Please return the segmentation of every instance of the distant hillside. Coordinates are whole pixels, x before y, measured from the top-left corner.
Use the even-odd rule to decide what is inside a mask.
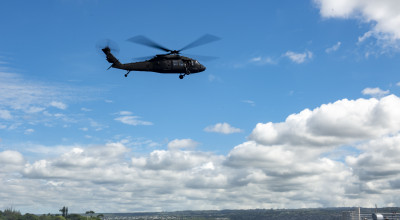
[[[355,208],[344,207],[342,208],[324,208],[302,209],[266,209],[244,210],[225,210],[217,211],[213,210],[205,211],[188,211],[166,212],[157,212],[135,213],[103,213],[105,220],[117,220],[121,219],[128,220],[133,219],[137,220],[142,219],[176,219],[211,220],[216,219],[221,220],[225,219],[228,220],[259,220],[268,219],[291,220],[340,220],[343,211],[354,211]],[[394,208],[379,208],[377,212],[384,213],[400,212],[400,208]],[[361,213],[372,213],[376,210],[372,208],[361,208]]]

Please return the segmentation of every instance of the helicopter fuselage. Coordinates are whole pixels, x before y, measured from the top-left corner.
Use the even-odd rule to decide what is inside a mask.
[[[158,55],[153,58],[149,60],[141,62],[126,63],[115,67],[115,68],[122,69],[130,71],[148,71],[160,73],[183,73],[188,74],[201,72],[205,70],[206,68],[196,60],[186,57],[178,55]]]
[[[157,55],[151,59],[142,62],[122,63],[112,54],[109,47],[101,49],[106,55],[106,60],[113,65],[108,68],[115,68],[129,71],[125,75],[126,78],[131,71],[143,71],[163,73],[176,73],[180,74],[179,77],[181,80],[186,75],[187,75],[204,71],[206,68],[196,60],[176,54]]]

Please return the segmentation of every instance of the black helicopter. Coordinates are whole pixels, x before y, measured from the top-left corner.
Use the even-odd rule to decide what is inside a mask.
[[[191,58],[180,55],[180,52],[184,50],[202,45],[215,41],[220,39],[217,37],[212,35],[206,34],[198,39],[179,50],[171,50],[160,45],[154,42],[146,37],[140,35],[127,39],[131,42],[140,44],[165,51],[167,54],[159,54],[145,61],[128,63],[122,64],[111,52],[112,48],[108,45],[101,49],[105,53],[107,61],[112,64],[108,69],[113,68],[121,69],[129,71],[125,75],[126,78],[131,71],[147,71],[161,73],[172,73],[179,74],[179,78],[183,79],[185,75],[187,75],[204,71],[207,68],[201,64],[196,60]]]

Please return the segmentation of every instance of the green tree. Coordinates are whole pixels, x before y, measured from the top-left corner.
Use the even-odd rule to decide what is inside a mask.
[[[12,208],[8,208],[4,210],[2,218],[6,220],[17,220],[22,219],[21,214],[20,212]]]
[[[86,220],[86,218],[77,214],[71,214],[69,215],[68,215],[67,219],[70,220]]]
[[[27,213],[23,216],[23,219],[26,220],[39,220],[39,217],[35,215]]]

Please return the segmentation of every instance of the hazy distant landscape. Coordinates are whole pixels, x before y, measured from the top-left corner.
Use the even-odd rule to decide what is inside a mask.
[[[301,209],[263,209],[241,210],[223,210],[217,211],[213,210],[195,211],[160,212],[138,213],[103,213],[105,219],[112,220],[127,219],[125,220],[134,219],[199,219],[210,220],[214,219],[245,220],[274,219],[285,220],[340,220],[344,211],[354,211],[355,207],[339,207],[337,208],[323,208]],[[378,213],[391,213],[400,211],[400,207],[389,207],[385,208],[378,208]],[[375,208],[361,208],[361,213],[371,214],[375,212]]]

